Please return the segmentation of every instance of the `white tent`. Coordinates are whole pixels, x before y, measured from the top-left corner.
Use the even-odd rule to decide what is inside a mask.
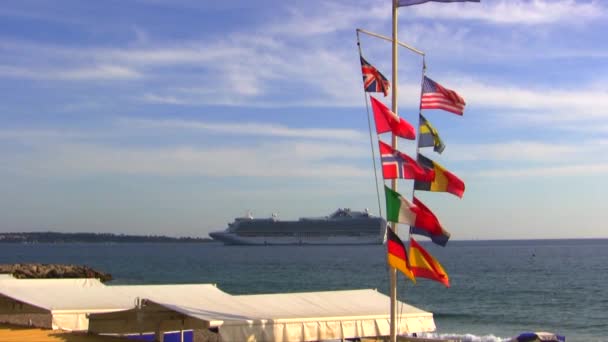
[[[205,327],[217,327],[223,341],[306,341],[377,336],[385,336],[389,334],[389,297],[374,290],[360,290],[232,296],[213,288],[201,291],[174,290],[169,286],[161,291],[148,292],[140,306],[121,312],[90,315],[89,331],[99,333],[129,333],[189,329]],[[428,332],[435,330],[432,314],[400,302],[402,315],[397,326],[399,333]]]
[[[96,279],[10,279],[2,278],[0,282],[0,321],[11,323],[32,325],[47,328],[67,330],[87,330],[88,324],[87,314],[94,312],[106,312],[127,309],[133,307],[135,296],[115,296],[112,290]]]
[[[379,336],[389,335],[389,298],[374,290],[359,290],[232,296],[209,284],[185,285],[142,285],[106,286],[95,279],[40,279],[28,280],[1,278],[0,283],[0,321],[5,318],[21,320],[19,324],[29,324],[34,317],[43,321],[35,325],[54,329],[73,330],[88,330],[92,332],[119,334],[161,332],[196,329],[217,328],[223,341],[302,341]],[[399,303],[401,316],[397,325],[398,333],[425,332],[435,331],[435,327],[432,314],[403,303]]]
[[[135,307],[140,298],[151,297],[170,298],[170,294],[177,296],[184,294],[195,297],[201,295],[216,297],[218,302],[224,303],[233,297],[208,284],[184,285],[143,285],[107,286],[96,279],[16,279],[0,279],[0,322],[32,325],[47,328],[75,331],[86,331],[89,327],[88,315],[94,313],[101,313],[127,310]],[[156,326],[145,323],[140,320],[137,327],[146,327],[147,331],[156,331]],[[167,326],[170,320],[165,318],[163,327]],[[180,329],[167,329],[166,331]]]
[[[221,335],[227,341],[245,340],[266,341],[302,341],[382,336],[389,335],[390,329],[389,315],[390,301],[389,297],[374,290],[357,290],[277,294],[238,296],[241,301],[256,310],[253,316],[257,315],[259,319],[243,321],[227,321],[220,328]],[[404,303],[399,303],[401,315],[397,325],[397,331],[401,334],[416,332],[430,332],[436,330],[432,314]]]

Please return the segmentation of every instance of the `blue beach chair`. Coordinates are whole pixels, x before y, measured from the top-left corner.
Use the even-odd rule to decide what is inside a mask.
[[[511,340],[513,342],[565,342],[566,340],[564,336],[546,332],[529,332],[527,333],[523,333],[516,337]]]

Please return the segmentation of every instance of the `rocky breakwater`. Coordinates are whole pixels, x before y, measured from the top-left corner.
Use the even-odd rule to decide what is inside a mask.
[[[45,279],[56,278],[95,278],[100,279],[101,282],[106,282],[112,280],[112,276],[110,274],[101,272],[93,269],[87,266],[75,265],[53,264],[0,264],[0,273],[11,274],[14,278],[24,279],[47,278]]]

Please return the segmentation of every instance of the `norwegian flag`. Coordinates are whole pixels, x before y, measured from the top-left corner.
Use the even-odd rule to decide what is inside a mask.
[[[424,79],[422,88],[421,109],[441,109],[459,115],[463,115],[465,104],[465,100],[454,91],[444,87],[425,76]]]
[[[392,148],[391,146],[379,140],[379,147],[381,158],[383,177],[385,179],[412,179],[427,182],[431,182],[435,179],[435,174],[434,170],[423,167],[417,161],[401,152]]]
[[[367,92],[380,92],[384,93],[384,96],[387,96],[390,88],[390,83],[385,76],[380,73],[375,67],[370,64],[361,56],[360,58],[363,77],[364,89]]]

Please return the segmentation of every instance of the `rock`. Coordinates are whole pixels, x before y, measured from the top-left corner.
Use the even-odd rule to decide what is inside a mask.
[[[112,280],[111,274],[101,272],[93,269],[87,266],[75,265],[51,264],[0,264],[0,273],[7,273],[11,274],[16,278],[24,279],[47,278],[95,278],[100,279],[101,282],[106,282]]]

